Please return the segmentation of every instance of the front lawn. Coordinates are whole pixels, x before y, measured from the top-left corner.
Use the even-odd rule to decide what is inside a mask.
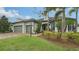
[[[79,48],[66,48],[54,43],[48,41],[44,39],[42,39],[38,37],[33,37],[32,35],[32,37],[24,35],[20,36],[19,36],[12,38],[4,39],[0,40],[0,50],[3,51],[58,51],[71,50],[79,50]]]

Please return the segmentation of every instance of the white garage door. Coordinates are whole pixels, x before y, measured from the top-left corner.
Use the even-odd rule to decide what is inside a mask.
[[[22,32],[22,25],[18,26],[14,26],[14,32]]]
[[[32,33],[32,25],[26,25],[26,33]]]

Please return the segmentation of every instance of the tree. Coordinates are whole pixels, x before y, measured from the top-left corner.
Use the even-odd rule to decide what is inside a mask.
[[[36,32],[39,33],[41,32],[42,22],[39,20],[36,21],[37,25]]]
[[[66,26],[65,13],[65,7],[61,7],[57,8],[60,9],[56,12],[55,16],[55,19],[59,18],[57,17],[61,15],[61,17],[60,17],[62,20],[61,31],[62,33],[66,31]]]
[[[46,21],[48,18],[48,13],[53,10],[56,11],[56,14],[55,13],[55,18],[57,18],[61,13],[62,15],[62,27],[61,31],[64,32],[65,32],[66,27],[65,14],[65,7],[49,7],[45,7],[44,13]],[[55,10],[58,8],[60,10],[57,11]],[[48,22],[48,26],[49,28],[49,24]],[[49,20],[48,21],[49,23]]]
[[[2,16],[0,20],[0,32],[5,32],[9,31],[10,27],[10,23],[8,22],[8,18],[6,16]]]
[[[58,7],[58,11],[57,9],[55,16],[55,20],[60,18],[61,20],[59,24],[62,25],[58,27],[61,29],[59,33],[58,34],[57,39],[61,39],[61,38],[63,34],[63,32],[67,31],[66,30],[66,26],[67,28],[66,24],[65,13],[65,7]],[[58,16],[59,16],[59,17],[58,18]]]
[[[48,31],[49,29],[49,21],[48,17],[50,17],[48,15],[50,11],[54,10],[55,12],[56,8],[57,7],[45,7],[43,12],[42,15],[44,16],[44,20],[48,20],[47,29]]]
[[[57,29],[58,29],[58,32],[61,32],[61,26],[62,24],[61,19],[56,19],[55,21]]]
[[[61,19],[57,19],[56,21],[56,25],[59,33],[61,31],[61,27],[62,23]],[[66,25],[73,25],[75,21],[75,19],[71,18],[65,18],[66,20]],[[74,28],[73,27],[73,29],[74,29]]]
[[[42,15],[44,16],[44,20],[48,20],[48,12],[47,8],[44,8],[44,12],[43,10]],[[47,30],[49,30],[49,23],[47,23]]]
[[[78,7],[76,7],[72,8],[69,12],[70,16],[74,11],[76,14],[76,19],[74,32],[78,31],[77,30],[77,28],[78,22],[77,24],[78,20],[77,22],[78,14]]]

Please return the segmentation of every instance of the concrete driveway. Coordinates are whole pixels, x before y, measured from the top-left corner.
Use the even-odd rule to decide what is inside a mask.
[[[11,38],[9,37],[14,37],[22,35],[25,35],[30,36],[30,34],[25,34],[19,33],[15,33],[11,32],[13,33],[0,33],[0,39]],[[40,36],[41,34],[42,33],[38,34],[32,34],[32,36]]]
[[[22,33],[0,33],[0,39],[8,38],[12,37],[16,37],[17,36],[22,35]]]

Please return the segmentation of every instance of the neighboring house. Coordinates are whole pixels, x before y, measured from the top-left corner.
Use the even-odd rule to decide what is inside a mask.
[[[14,23],[13,22],[12,31],[14,32],[27,33],[35,33],[37,26],[36,20],[34,19],[27,19],[25,20],[21,20]],[[58,31],[56,26],[56,22],[55,22],[54,18],[50,17],[49,19],[49,27],[51,31],[53,31],[57,32]],[[41,31],[42,29],[42,31],[46,30],[47,25],[48,21],[48,20],[46,20],[40,19],[42,23]],[[73,28],[74,24],[70,24],[72,25],[67,25],[66,32],[71,31],[73,31]]]

